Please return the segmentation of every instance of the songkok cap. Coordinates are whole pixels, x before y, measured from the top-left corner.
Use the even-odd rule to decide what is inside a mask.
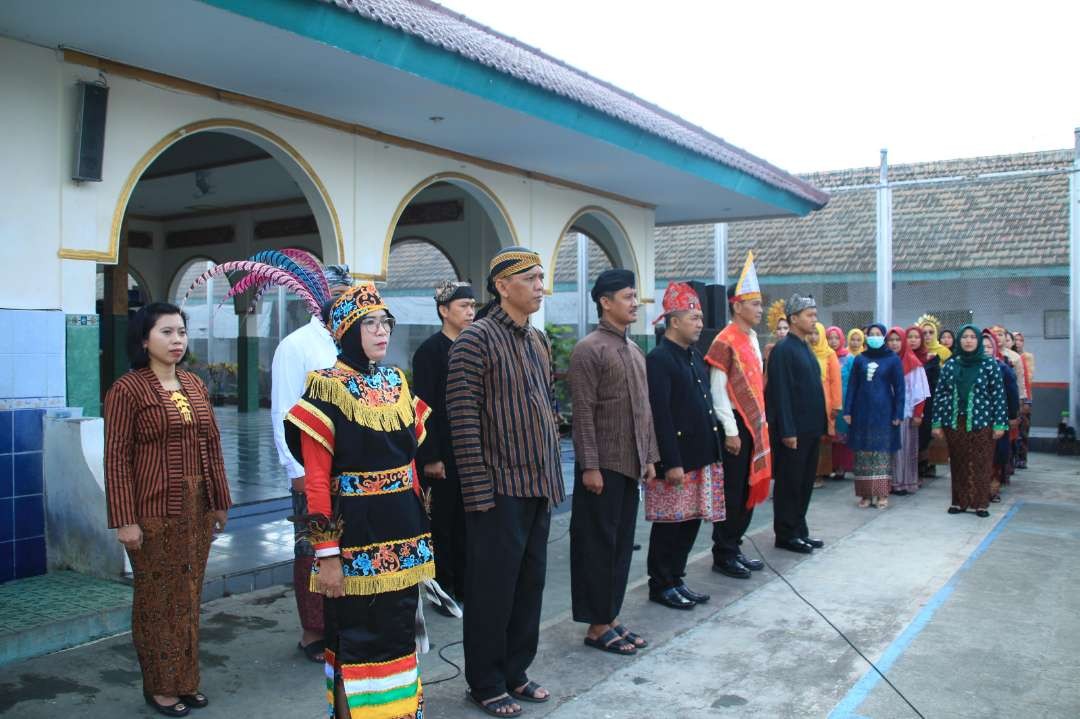
[[[339,264],[337,265],[328,265],[324,267],[324,275],[328,285],[332,290],[336,287],[350,287],[354,284],[347,264]]]
[[[802,296],[796,293],[791,296],[788,300],[785,307],[785,312],[789,317],[798,313],[806,309],[817,307],[815,299],[812,295]]]
[[[628,270],[622,269],[609,269],[601,273],[597,278],[591,292],[591,297],[594,302],[598,302],[600,297],[605,294],[617,292],[623,289],[636,287],[636,281],[634,273]]]
[[[327,327],[336,342],[340,343],[342,338],[356,321],[373,312],[380,310],[388,310],[374,284],[366,282],[350,288],[334,301],[330,306]]]
[[[435,290],[434,298],[437,305],[445,305],[460,299],[475,299],[475,293],[470,283],[451,281],[444,281]]]
[[[759,282],[754,263],[753,254],[751,250],[748,254],[739,278],[734,288],[734,292],[730,296],[731,302],[739,302],[762,298]]]
[[[672,313],[701,309],[701,303],[697,294],[689,284],[683,283],[671,282],[665,292],[662,303],[663,312],[652,323],[657,324]]]

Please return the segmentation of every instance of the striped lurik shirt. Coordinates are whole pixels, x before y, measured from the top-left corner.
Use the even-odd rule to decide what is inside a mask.
[[[499,305],[486,317],[477,321],[460,335],[451,347],[446,398],[451,437],[466,511],[482,511],[493,507],[495,494],[520,498],[543,497],[556,505],[565,498],[562,475],[549,343],[545,336],[533,327],[517,325]]]
[[[137,524],[144,518],[178,516],[181,512],[186,477],[198,475],[205,478],[210,510],[229,509],[231,501],[221,450],[219,432],[206,388],[197,375],[178,368],[177,376],[189,407],[191,421],[185,421],[177,404],[149,368],[129,371],[115,382],[106,395],[104,406],[105,432],[105,474],[109,527]]]

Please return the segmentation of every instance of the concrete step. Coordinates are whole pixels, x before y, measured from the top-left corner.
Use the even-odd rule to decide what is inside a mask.
[[[130,630],[132,588],[125,583],[104,580],[68,571],[59,571],[35,577],[0,584],[0,666],[73,647]]]

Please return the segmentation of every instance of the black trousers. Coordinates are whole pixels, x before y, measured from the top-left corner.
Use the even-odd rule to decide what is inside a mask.
[[[572,610],[574,621],[592,624],[610,624],[619,614],[624,599],[632,556],[639,501],[638,483],[636,479],[608,470],[601,470],[604,482],[603,491],[598,496],[584,488],[583,471],[576,466],[570,532]]]
[[[459,478],[452,463],[446,462],[446,478],[431,480],[425,479],[423,483],[431,489],[431,531],[435,554],[436,580],[443,589],[459,600],[465,600],[466,531],[465,514]]]
[[[652,526],[647,561],[647,568],[649,576],[649,586],[651,590],[658,591],[681,585],[686,572],[687,559],[696,539],[701,523],[700,519],[679,522],[654,522]]]
[[[749,492],[749,483],[754,439],[737,412],[735,415],[741,446],[738,454],[731,454],[725,450],[722,455],[726,512],[725,520],[713,523],[712,534],[714,563],[718,564],[727,560],[735,558],[740,552],[739,547],[752,519],[753,509],[747,509],[746,504]]]
[[[464,613],[465,680],[476,698],[485,701],[528,682],[527,670],[536,655],[543,593],[546,573],[547,547],[551,516],[548,500],[543,498],[519,498],[495,495],[495,507],[486,512],[466,512],[466,589],[468,605]]]
[[[796,450],[787,448],[780,437],[771,437],[774,481],[774,530],[776,541],[781,542],[809,536],[806,518],[815,478],[820,446],[820,435],[799,435]]]

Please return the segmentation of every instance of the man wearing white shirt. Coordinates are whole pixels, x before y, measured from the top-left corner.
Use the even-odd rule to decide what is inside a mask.
[[[307,513],[307,504],[304,492],[304,467],[293,458],[285,442],[284,417],[303,395],[308,372],[333,366],[337,359],[338,349],[322,318],[313,316],[309,323],[292,332],[280,342],[273,357],[271,375],[271,415],[275,445],[280,463],[290,482],[293,517],[302,519]],[[309,582],[314,551],[302,534],[303,526],[297,523],[294,527],[294,587],[302,631],[299,647],[311,661],[322,662],[324,649],[323,596],[309,591]],[[346,265],[332,265],[325,268],[325,274],[333,299],[352,285]]]
[[[710,366],[710,381],[714,412],[723,428],[725,436],[723,459],[725,500],[727,512],[724,520],[713,524],[713,570],[730,577],[748,579],[752,570],[764,569],[761,560],[746,557],[739,548],[750,523],[754,506],[767,499],[771,474],[771,461],[767,423],[765,419],[763,362],[757,336],[753,327],[762,320],[763,306],[752,257],[750,253],[738,283],[727,290],[733,321],[716,336],[706,356],[706,361]]]

